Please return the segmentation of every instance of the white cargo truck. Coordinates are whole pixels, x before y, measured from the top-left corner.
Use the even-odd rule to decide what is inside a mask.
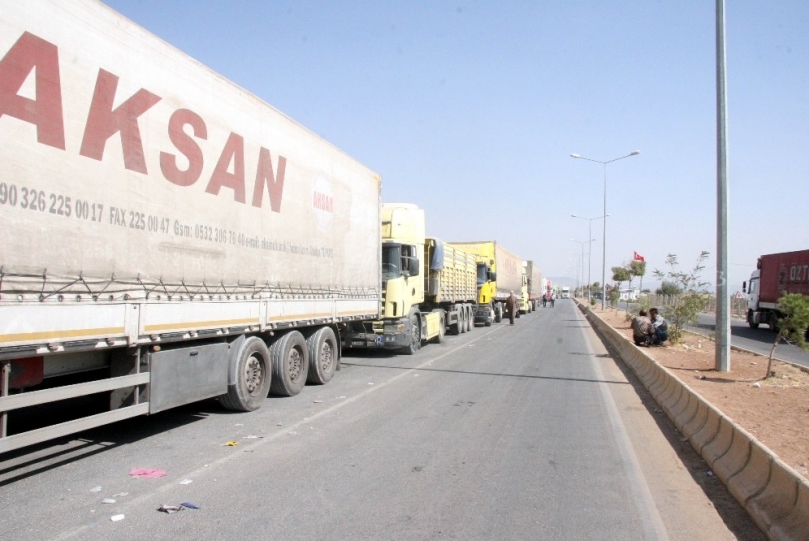
[[[372,171],[257,98],[95,0],[0,0],[0,369],[0,453],[111,422],[217,396],[227,409],[256,410],[269,392],[292,396],[307,382],[325,384],[339,365],[341,330],[348,322],[380,318],[380,179]],[[109,404],[101,413],[20,433],[8,430],[7,421],[28,408],[92,394],[107,396]]]

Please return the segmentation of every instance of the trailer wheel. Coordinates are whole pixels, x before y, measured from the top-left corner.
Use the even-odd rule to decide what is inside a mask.
[[[468,316],[465,310],[462,308],[459,312],[459,321],[460,333],[466,333],[467,331]]]
[[[271,385],[271,392],[276,395],[285,396],[294,396],[301,391],[306,382],[309,368],[309,359],[306,341],[300,331],[291,331],[273,343],[270,348],[270,357],[272,362],[273,374]]]
[[[502,305],[498,302],[495,306],[495,322],[499,324],[502,320],[503,313],[502,312]]]
[[[462,310],[458,310],[457,315],[456,322],[451,324],[449,328],[450,333],[454,335],[458,335],[462,332],[461,329],[463,323]]]
[[[228,386],[227,394],[220,396],[219,401],[227,409],[238,411],[252,411],[258,409],[267,396],[271,385],[270,353],[266,345],[259,337],[249,337],[244,340],[232,356],[231,361],[236,363],[236,380],[234,384]]]
[[[338,349],[336,338],[332,329],[328,327],[323,327],[312,334],[306,339],[306,343],[309,354],[309,369],[307,379],[308,383],[319,384],[327,384],[332,378],[336,370]]]
[[[474,315],[472,311],[471,307],[467,306],[465,308],[467,328],[467,331],[472,331],[474,326]]]
[[[747,318],[748,324],[751,329],[756,329],[759,327],[759,323],[754,323],[753,320],[753,315],[752,310],[748,310],[748,313]]]
[[[420,349],[421,343],[421,332],[418,315],[413,311],[410,316],[411,327],[410,332],[410,344],[400,349],[405,355],[413,355]]]

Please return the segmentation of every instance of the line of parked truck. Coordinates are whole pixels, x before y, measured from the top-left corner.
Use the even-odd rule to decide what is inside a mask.
[[[0,160],[0,231],[4,232],[0,264],[0,453],[116,421],[216,396],[230,410],[256,410],[268,394],[297,395],[306,383],[326,384],[339,368],[342,347],[379,347],[414,354],[424,343],[502,320],[505,298],[512,289],[520,298],[522,313],[535,309],[545,287],[539,267],[514,255],[496,242],[445,242],[425,236],[425,212],[412,204],[380,204],[381,182],[378,175],[284,115],[95,0],[0,0]],[[44,405],[93,395],[105,397],[105,410],[59,424],[38,418],[38,430],[17,430],[17,414],[37,416]]]

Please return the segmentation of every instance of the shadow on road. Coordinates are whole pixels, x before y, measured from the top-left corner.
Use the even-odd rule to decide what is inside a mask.
[[[136,417],[45,442],[0,454],[0,488],[21,480],[129,444],[202,420],[212,415],[239,413],[224,409],[215,399],[200,402],[176,408],[153,415]],[[32,420],[21,419],[16,425],[22,431],[30,430]],[[78,412],[71,410],[71,416],[76,416]]]
[[[369,368],[378,368],[425,372],[450,373],[458,374],[488,376],[533,379],[563,381],[574,381],[588,383],[601,383],[626,385],[628,382],[578,378],[571,378],[548,376],[542,376],[523,374],[514,374],[483,372],[474,371],[456,370],[429,368],[415,368],[411,367],[387,365],[356,363],[342,363],[347,366],[351,366]]]

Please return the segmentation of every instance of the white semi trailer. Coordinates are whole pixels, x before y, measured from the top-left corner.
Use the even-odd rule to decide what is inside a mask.
[[[380,179],[372,171],[257,98],[95,0],[0,0],[0,369],[0,453],[111,422],[212,397],[234,410],[254,410],[271,391],[285,396],[298,393],[306,381],[326,384],[339,364],[341,330],[347,322],[380,318]],[[20,433],[9,432],[7,421],[26,408],[92,394],[108,395],[109,407],[101,413]]]

